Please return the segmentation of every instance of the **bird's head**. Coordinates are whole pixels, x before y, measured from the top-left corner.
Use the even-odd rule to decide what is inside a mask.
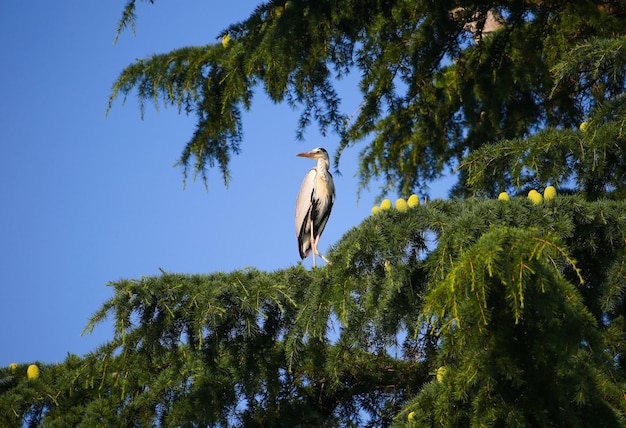
[[[316,148],[308,152],[305,152],[297,154],[297,156],[310,158],[313,159],[318,160],[323,159],[327,161],[329,161],[329,156],[327,151],[323,148]]]

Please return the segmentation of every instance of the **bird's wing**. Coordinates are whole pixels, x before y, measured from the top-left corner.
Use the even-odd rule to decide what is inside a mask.
[[[299,252],[302,259],[308,256],[311,248],[310,241],[310,223],[309,225],[310,212],[312,205],[311,199],[314,191],[315,179],[317,172],[316,168],[312,168],[305,176],[296,200],[295,218],[296,236],[297,234]]]
[[[326,172],[324,180],[320,180],[320,177],[316,177],[316,185],[313,193],[312,200],[311,217],[313,225],[313,234],[316,240],[320,237],[326,225],[330,215],[334,201],[335,195],[334,182],[330,173]]]

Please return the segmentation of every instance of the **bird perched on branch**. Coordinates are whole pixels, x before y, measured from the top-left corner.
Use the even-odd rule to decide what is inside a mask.
[[[305,157],[317,160],[317,166],[312,168],[306,175],[303,181],[296,201],[295,220],[296,232],[300,257],[304,260],[312,251],[313,267],[317,266],[315,256],[319,255],[326,263],[330,263],[318,250],[318,242],[330,215],[335,197],[335,189],[332,176],[329,171],[329,154],[324,148],[316,148],[308,152],[300,153],[296,156]]]

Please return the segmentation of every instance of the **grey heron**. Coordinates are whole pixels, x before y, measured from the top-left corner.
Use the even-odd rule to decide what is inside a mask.
[[[335,189],[332,176],[329,171],[329,154],[324,148],[316,148],[311,151],[297,154],[297,156],[310,158],[317,161],[317,166],[310,169],[304,178],[296,201],[295,220],[296,232],[300,257],[304,260],[312,251],[313,267],[317,266],[315,256],[319,255],[326,263],[330,262],[317,250],[319,239],[329,218],[335,197]]]

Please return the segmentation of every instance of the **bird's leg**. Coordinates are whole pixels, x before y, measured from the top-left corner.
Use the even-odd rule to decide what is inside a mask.
[[[317,244],[316,242],[315,249],[315,253],[321,257],[326,263],[330,265],[331,264],[329,260],[317,250]]]
[[[322,254],[318,252],[318,255],[329,265],[332,263],[327,259]]]
[[[330,265],[331,263],[325,257],[325,256],[320,253],[317,248],[317,241],[313,240],[312,241],[312,252],[314,255],[316,254],[320,256],[326,263]]]

